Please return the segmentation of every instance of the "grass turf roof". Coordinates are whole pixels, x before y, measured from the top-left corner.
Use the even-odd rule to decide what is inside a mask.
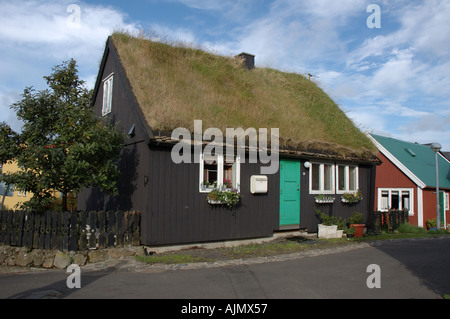
[[[268,68],[259,68],[249,71],[243,67],[243,61],[237,58],[220,56],[197,49],[157,42],[123,33],[114,33],[111,38],[120,58],[135,96],[151,129],[155,131],[169,132],[178,127],[188,128],[193,132],[194,120],[202,120],[204,129],[211,127],[220,128],[225,134],[226,128],[280,128],[280,148],[286,148],[302,151],[315,151],[338,155],[342,157],[372,158],[376,152],[375,146],[353,123],[328,95],[323,92],[317,85],[299,74],[282,72]]]

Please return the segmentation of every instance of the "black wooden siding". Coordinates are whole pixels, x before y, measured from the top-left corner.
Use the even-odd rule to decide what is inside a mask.
[[[279,179],[277,175],[269,176],[269,193],[254,195],[250,193],[250,176],[260,174],[260,167],[256,164],[241,163],[241,201],[238,207],[231,209],[226,207],[208,204],[206,198],[208,194],[199,192],[199,164],[174,164],[171,159],[170,150],[159,147],[152,147],[150,151],[150,172],[147,190],[149,203],[147,211],[148,217],[143,228],[143,235],[146,234],[146,244],[155,245],[226,240],[271,236],[278,227],[278,200]]]

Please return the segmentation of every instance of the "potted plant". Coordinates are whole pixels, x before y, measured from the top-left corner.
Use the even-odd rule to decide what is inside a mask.
[[[426,223],[428,231],[429,230],[436,230],[437,228],[436,218],[432,218],[434,219],[428,219]]]
[[[345,221],[340,218],[334,216],[330,216],[324,213],[319,210],[316,210],[316,213],[321,222],[318,226],[318,238],[342,238],[343,232],[344,227],[345,229]]]
[[[353,226],[354,230],[355,228],[354,237],[363,237],[364,230],[365,226],[365,224],[362,224],[363,220],[363,216],[362,214],[358,212],[354,212],[350,218],[348,220],[351,229]]]
[[[348,236],[346,237],[351,238],[353,237],[356,230],[353,226],[351,226],[347,228],[344,231],[344,233]]]

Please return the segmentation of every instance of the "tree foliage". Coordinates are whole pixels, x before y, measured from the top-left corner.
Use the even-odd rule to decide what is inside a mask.
[[[9,175],[3,174],[2,179],[9,184],[14,184],[16,188],[35,194],[27,207],[39,211],[52,200],[53,191],[61,192],[63,196],[62,210],[67,210],[67,195],[71,192],[77,192],[83,188],[93,186],[117,195],[116,181],[119,175],[117,165],[125,136],[108,123],[97,118],[94,113],[92,105],[92,92],[85,88],[84,83],[79,77],[76,63],[73,59],[53,68],[53,73],[45,78],[49,88],[41,91],[36,91],[32,88],[25,88],[22,100],[10,106],[24,124],[21,133],[15,133],[5,122],[0,125],[0,139],[1,145],[0,160],[5,161],[14,159],[23,170]]]

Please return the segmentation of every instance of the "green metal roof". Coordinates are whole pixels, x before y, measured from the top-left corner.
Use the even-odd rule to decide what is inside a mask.
[[[435,152],[427,145],[408,142],[372,134],[370,134],[379,144],[393,156],[421,181],[428,187],[436,187],[436,161]],[[450,188],[450,162],[440,155],[438,155],[439,175],[439,188]]]

